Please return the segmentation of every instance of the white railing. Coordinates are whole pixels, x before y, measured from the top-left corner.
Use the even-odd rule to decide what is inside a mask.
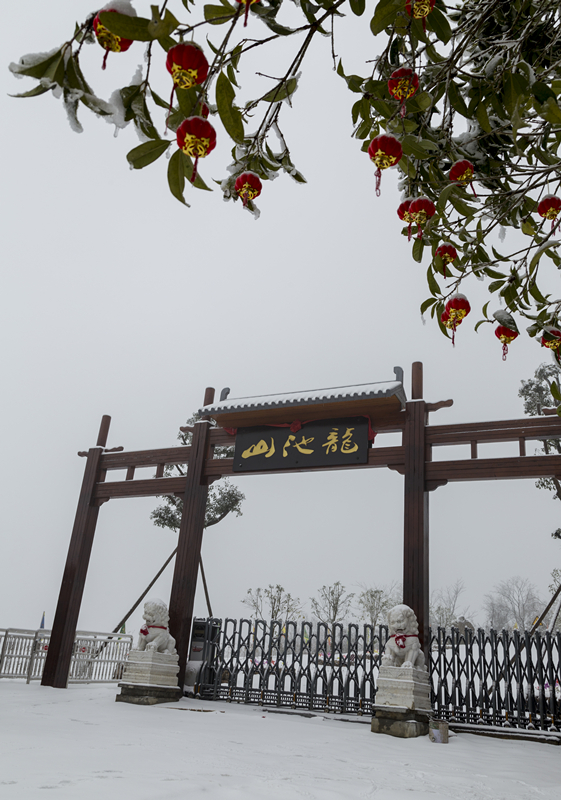
[[[69,682],[77,683],[98,682],[116,682],[121,679],[125,662],[133,640],[132,635],[100,632],[77,631],[74,644],[69,674]],[[30,630],[11,628],[0,628],[0,678],[25,678],[27,682],[41,679],[49,646],[51,631],[46,629]]]

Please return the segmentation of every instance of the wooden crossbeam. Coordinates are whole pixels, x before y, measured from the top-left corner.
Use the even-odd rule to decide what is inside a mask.
[[[548,455],[540,456],[518,456],[502,458],[483,458],[434,462],[426,462],[426,481],[440,480],[455,481],[501,480],[506,479],[534,479],[561,476],[561,456]]]

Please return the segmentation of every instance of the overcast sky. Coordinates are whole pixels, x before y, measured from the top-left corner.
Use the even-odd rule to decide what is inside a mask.
[[[395,364],[403,366],[408,397],[412,361],[424,362],[426,400],[454,399],[454,406],[431,415],[434,424],[521,417],[518,388],[548,356],[524,334],[512,345],[506,363],[490,325],[472,331],[487,290],[481,282],[465,286],[475,311],[458,331],[456,348],[419,315],[428,263],[414,263],[395,210],[399,202],[396,171],[384,172],[380,199],[374,193],[374,168],[351,135],[350,108],[355,99],[332,69],[329,39],[319,39],[311,49],[292,110],[286,105],[281,116],[294,161],[310,182],[302,187],[285,175],[264,186],[258,222],[237,203],[223,203],[220,191],[205,193],[187,187],[188,210],[167,191],[165,158],[142,171],[130,172],[125,156],[139,142],[131,125],[114,140],[112,127],[81,110],[84,134],[71,132],[61,103],[48,94],[30,100],[6,96],[33,87],[33,80],[16,81],[6,67],[25,53],[48,50],[64,41],[93,7],[83,0],[20,1],[8,7],[0,34],[5,64],[0,74],[3,250],[2,325],[2,579],[0,583],[0,627],[38,627],[43,610],[51,627],[85,462],[75,454],[94,445],[102,414],[113,416],[108,445],[133,450],[174,445],[178,428],[202,403],[205,386],[231,387],[231,397],[391,380]],[[237,617],[245,611],[240,602],[248,588],[279,583],[307,604],[320,586],[339,580],[351,591],[402,579],[403,478],[385,469],[320,474],[241,477],[236,480],[246,495],[242,517],[225,520],[205,535],[203,554],[215,615]],[[545,599],[552,568],[560,565],[560,544],[549,537],[559,525],[560,504],[529,481],[451,484],[431,494],[431,579],[435,590],[462,578],[467,588],[462,600],[476,621],[483,622],[482,598],[497,582],[518,574],[531,580]],[[111,630],[176,545],[173,533],[155,528],[148,517],[157,500],[113,500],[101,508],[79,626],[89,630]],[[130,79],[143,61],[143,46],[138,42],[126,53],[109,57],[107,72],[101,73],[102,49],[84,47],[83,65],[94,88],[105,98]],[[341,20],[335,43],[347,71],[366,75],[376,47],[366,18]],[[219,121],[218,148],[199,167],[205,181],[225,177],[230,153]],[[249,70],[281,75],[281,61],[269,64],[263,47]],[[154,86],[164,98],[171,88],[160,51]],[[169,600],[171,566],[151,593]],[[514,444],[480,449],[482,455],[517,454]],[[205,615],[204,596],[198,591],[196,613]],[[267,30],[252,17],[252,36]],[[295,45],[283,41],[285,63]],[[146,16],[149,4],[136,1],[137,10]]]

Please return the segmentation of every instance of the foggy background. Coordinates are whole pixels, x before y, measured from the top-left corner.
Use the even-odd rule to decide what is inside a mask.
[[[329,38],[319,38],[311,47],[292,109],[285,105],[280,118],[295,163],[309,181],[302,187],[285,175],[264,184],[258,222],[237,203],[224,203],[218,186],[211,194],[186,187],[187,209],[168,193],[165,157],[142,171],[130,171],[125,154],[139,143],[132,124],[114,140],[112,127],[81,107],[82,135],[71,132],[61,103],[49,93],[35,99],[13,99],[7,96],[34,87],[34,79],[16,81],[6,63],[61,44],[94,7],[83,0],[20,1],[7,7],[0,34],[5,65],[0,74],[2,118],[2,403],[0,627],[37,628],[44,610],[51,627],[85,463],[76,453],[94,446],[102,414],[113,416],[108,445],[134,450],[175,445],[179,426],[202,404],[205,386],[231,387],[231,397],[393,380],[393,366],[402,365],[409,398],[411,362],[424,362],[425,397],[430,403],[453,397],[455,406],[430,415],[433,424],[523,417],[518,388],[549,355],[523,333],[512,345],[505,363],[491,325],[472,331],[488,296],[483,282],[465,285],[473,311],[457,332],[455,349],[429,318],[424,326],[418,306],[429,295],[424,281],[428,262],[415,263],[395,210],[400,201],[395,170],[384,171],[380,199],[374,193],[374,166],[350,136],[353,96],[333,70]],[[203,558],[215,615],[237,617],[248,613],[241,601],[249,588],[279,583],[307,605],[320,586],[340,580],[350,592],[402,579],[403,477],[386,469],[312,474],[244,476],[234,479],[246,496],[242,517],[229,517],[204,535]],[[462,578],[467,588],[458,605],[482,625],[482,598],[498,582],[518,574],[531,580],[546,600],[551,570],[560,564],[560,544],[549,536],[559,525],[559,504],[529,481],[451,484],[430,494],[431,587],[436,590]],[[177,545],[174,533],[154,527],[148,516],[159,501],[151,499],[112,500],[101,508],[80,618],[80,629],[111,630]],[[143,61],[144,44],[136,42],[126,54],[109,54],[107,72],[101,72],[102,48],[84,46],[81,62],[87,78],[102,98],[129,80]],[[367,16],[343,19],[336,27],[336,49],[347,71],[367,75],[378,44],[369,33]],[[213,118],[220,144],[199,166],[206,183],[225,177],[231,154],[219,119]],[[297,43],[282,41],[272,68],[264,47],[245,65],[250,73],[283,74]],[[155,44],[154,88],[166,98],[171,88],[163,51]],[[172,564],[149,594],[169,601]],[[517,443],[480,447],[480,455],[517,455]],[[251,16],[246,33],[262,37],[267,29]],[[202,587],[198,588],[195,611],[206,616]],[[128,632],[140,627],[141,608],[127,625]],[[178,2],[170,7],[182,21],[189,18]],[[210,39],[218,43],[225,28],[210,28]],[[435,458],[456,457],[452,450],[438,449]],[[138,14],[148,15],[149,4],[136,1]]]

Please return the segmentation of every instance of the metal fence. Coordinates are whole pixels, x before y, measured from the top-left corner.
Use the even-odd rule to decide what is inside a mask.
[[[132,635],[108,633],[77,631],[73,648],[69,677],[69,682],[113,682],[121,679],[125,662],[133,640]],[[51,631],[46,629],[30,630],[10,628],[0,630],[0,678],[25,678],[28,682],[41,679],[50,639]]]
[[[334,625],[331,634],[326,625],[307,622],[289,623],[226,619],[223,624],[220,620],[207,620],[202,664],[195,692],[206,698],[285,707],[363,715],[372,713],[380,657],[388,637],[387,627]],[[561,634],[537,633],[465,631],[439,629],[431,638],[430,669],[434,717],[458,721],[536,729],[561,729]]]

